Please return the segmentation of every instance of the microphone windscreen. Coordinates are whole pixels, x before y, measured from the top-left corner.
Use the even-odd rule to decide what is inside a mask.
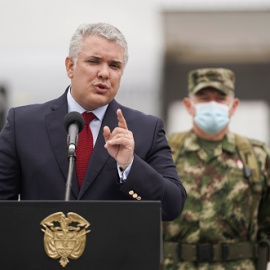
[[[83,128],[85,123],[83,116],[79,113],[75,111],[73,111],[69,113],[64,117],[64,124],[67,131],[68,131],[70,125],[77,122],[79,131],[80,133]]]

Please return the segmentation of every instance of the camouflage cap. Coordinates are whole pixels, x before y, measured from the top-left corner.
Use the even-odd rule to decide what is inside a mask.
[[[220,68],[203,68],[205,69],[200,69],[194,70],[189,73],[188,80],[188,88],[189,92],[195,94],[199,91],[205,88],[211,87],[216,89],[227,95],[232,92],[233,94],[235,91],[235,86],[234,88],[235,81],[235,77],[234,72],[228,69]]]

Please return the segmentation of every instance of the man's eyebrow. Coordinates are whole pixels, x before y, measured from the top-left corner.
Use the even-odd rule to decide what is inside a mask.
[[[113,64],[115,64],[122,65],[124,63],[120,62],[122,61],[114,60],[109,61]]]
[[[90,56],[87,57],[89,58],[93,58],[99,60],[97,59],[102,59],[102,58],[94,55],[90,55]]]

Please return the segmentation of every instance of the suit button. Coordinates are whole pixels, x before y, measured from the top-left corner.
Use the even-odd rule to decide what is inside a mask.
[[[134,193],[133,189],[132,191],[131,189],[129,192],[129,195],[133,195]]]
[[[138,195],[137,200],[141,200],[141,197],[139,196]]]
[[[137,193],[135,193],[131,196],[133,196],[133,198],[137,198],[138,197]]]

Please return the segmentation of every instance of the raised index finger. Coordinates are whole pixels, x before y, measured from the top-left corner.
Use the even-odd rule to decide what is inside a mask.
[[[127,124],[122,112],[121,109],[119,109],[117,110],[118,126],[121,128],[123,128],[128,130]]]

